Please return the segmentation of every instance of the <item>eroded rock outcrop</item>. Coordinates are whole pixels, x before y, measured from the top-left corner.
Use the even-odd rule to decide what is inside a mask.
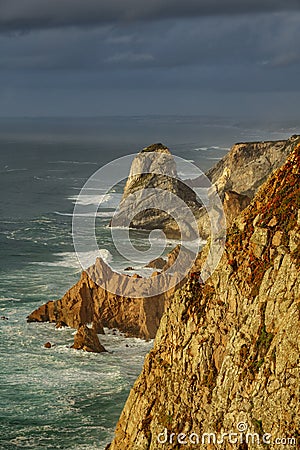
[[[174,219],[178,214],[180,206],[175,198],[180,199],[187,205],[196,217],[201,206],[194,191],[179,179],[177,172],[175,161],[169,149],[159,142],[144,149],[137,155],[133,161],[128,179],[125,186],[123,196],[118,211],[111,222],[111,226],[129,226],[133,228],[150,230],[157,229],[162,229],[168,238],[181,238],[181,233],[178,224]],[[193,237],[194,231],[187,220],[181,229],[187,237]],[[153,195],[150,190],[162,190],[166,193],[169,193],[169,198],[161,202],[157,195]],[[128,223],[128,217],[132,218]],[[149,194],[145,195],[148,189]]]
[[[300,143],[294,149],[284,165],[260,188],[252,202],[238,217],[228,232],[226,250],[218,267],[204,286],[194,276],[169,300],[159,328],[153,349],[146,358],[143,370],[131,391],[117,426],[115,438],[109,450],[148,450],[184,448],[189,449],[270,449],[287,448],[285,444],[279,445],[274,439],[294,439],[289,448],[298,448],[300,426],[300,342],[299,338],[300,320]],[[227,433],[237,433],[238,442],[229,441]],[[201,254],[193,271],[201,270],[202,258]],[[216,444],[222,433],[226,433],[222,443]],[[247,431],[251,436],[246,440]]]
[[[147,268],[162,269],[164,268],[166,264],[166,260],[164,258],[160,257],[149,262],[145,267]]]
[[[70,347],[77,350],[81,350],[89,352],[99,353],[106,352],[105,348],[100,342],[97,334],[94,328],[90,328],[84,324],[80,324],[74,338],[74,344]]]
[[[27,319],[30,322],[47,322],[62,323],[73,328],[77,328],[82,324],[93,324],[93,328],[99,333],[103,326],[110,328],[117,328],[121,331],[129,335],[149,339],[154,338],[164,309],[165,294],[158,295],[154,297],[146,298],[131,298],[119,296],[112,293],[94,282],[87,272],[82,272],[80,279],[60,300],[50,301],[38,308],[29,315]],[[109,278],[112,286],[116,277],[116,286],[121,292],[126,290],[126,283],[134,282],[134,277],[124,276],[123,281],[124,285],[119,285],[119,278],[111,271]],[[93,277],[97,280],[97,274],[100,278],[105,271],[110,270],[99,257],[91,270],[94,271]],[[162,292],[167,290],[168,278],[165,279],[166,286],[162,287]],[[102,285],[102,280],[99,280],[99,284]]]

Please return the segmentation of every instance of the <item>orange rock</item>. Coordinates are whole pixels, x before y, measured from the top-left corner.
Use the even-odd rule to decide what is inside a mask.
[[[247,207],[251,200],[249,196],[238,194],[239,193],[229,190],[225,192],[225,193],[223,205],[226,218],[227,226],[231,225],[233,221],[240,213],[243,210]]]
[[[276,217],[274,215],[273,217],[269,222],[267,225],[270,227],[273,227],[277,225],[278,221]]]
[[[272,241],[272,245],[277,246],[279,246],[281,243],[282,238],[283,234],[283,232],[281,231],[277,231],[274,235]]]
[[[159,322],[164,310],[165,299],[175,290],[173,289],[168,293],[162,294],[149,298],[143,298],[141,293],[141,298],[132,298],[122,297],[111,293],[103,288],[96,285],[86,272],[82,272],[80,280],[59,300],[49,302],[32,312],[27,318],[28,322],[54,322],[58,324],[63,323],[72,328],[78,329],[81,324],[92,324],[98,334],[104,333],[103,327],[111,328],[117,328],[121,331],[131,336],[147,339],[151,339],[155,337]],[[95,273],[101,274],[103,270],[103,261],[99,258],[94,267]],[[167,291],[168,282],[167,278],[161,282],[166,283],[166,287],[161,291]],[[131,277],[124,277],[124,280],[136,279],[139,275]],[[109,276],[113,283],[114,277],[113,272]],[[120,278],[116,278],[117,283]]]
[[[93,352],[97,353],[106,352],[105,348],[103,346],[100,342],[96,332],[93,328],[89,328],[85,325],[80,325],[80,326],[74,338],[74,344],[70,347],[72,348],[89,352]]]
[[[160,275],[161,272],[157,271],[154,271],[151,275],[151,277],[154,277]]]

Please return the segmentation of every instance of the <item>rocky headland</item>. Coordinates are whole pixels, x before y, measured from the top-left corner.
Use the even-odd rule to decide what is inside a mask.
[[[282,165],[298,140],[300,136],[294,135],[287,140],[275,141],[253,142],[235,144],[227,154],[213,167],[206,174],[216,190],[223,203],[227,226],[230,226],[235,217],[250,203],[259,188],[267,179],[272,172]],[[206,209],[202,207],[198,213],[198,227],[203,238],[208,238],[210,234],[210,226]],[[189,186],[195,188],[203,183],[201,176],[200,179],[188,180]]]
[[[93,329],[99,334],[103,331],[103,327],[116,328],[130,336],[136,336],[146,339],[155,338],[167,300],[173,297],[175,288],[168,289],[168,277],[160,277],[160,281],[163,285],[162,294],[152,297],[144,297],[146,292],[141,291],[139,298],[132,298],[121,295],[112,294],[105,286],[99,287],[84,270],[80,279],[61,299],[48,302],[31,313],[28,317],[28,322],[43,322],[47,321],[56,323],[57,327],[68,326],[77,329],[83,325],[92,324]],[[296,135],[286,141],[242,144],[235,145],[229,153],[207,174],[214,184],[218,185],[218,189],[221,195],[228,223],[232,222],[249,203],[257,191],[258,187],[286,158],[300,139]],[[140,172],[141,161],[138,156],[133,165],[124,192],[123,199],[129,195],[149,186],[170,189],[191,205],[192,209],[198,209],[198,216],[200,221],[203,208],[198,202],[192,189],[172,177],[161,175],[157,178],[145,174],[140,177],[135,174]],[[167,148],[160,143],[146,148],[143,152],[155,152],[159,155],[157,163],[162,168],[162,157],[168,166],[168,173],[172,172],[177,176],[176,168],[171,154]],[[164,265],[160,259],[159,269],[164,273],[176,260],[179,250],[178,246],[168,255],[168,262]],[[99,257],[91,270],[98,275],[92,279],[101,278],[102,274],[110,270]],[[174,224],[169,222],[169,218],[161,216],[156,227],[166,230],[170,224],[170,235],[175,231]],[[123,284],[117,287],[121,293],[126,291],[126,285],[134,282],[137,275],[124,277]],[[111,280],[111,285],[118,284],[119,280],[112,271],[105,276]],[[149,228],[154,227],[156,215],[150,215],[146,218]],[[256,255],[260,252],[260,247],[255,245],[255,234],[253,239]],[[144,223],[138,221],[135,225],[144,227]],[[252,173],[251,177],[247,175],[248,171]],[[238,182],[241,175],[243,182]],[[234,267],[236,261],[232,258]],[[281,236],[277,234],[275,240]],[[257,169],[262,164],[263,168]],[[199,270],[195,266],[194,271]]]
[[[235,144],[229,152],[212,168],[207,173],[208,178],[217,186],[219,195],[223,196],[226,191],[230,190],[247,196],[253,198],[258,189],[267,179],[270,174],[284,163],[287,157],[294,147],[295,143],[299,140],[299,135],[293,135],[288,140],[242,143]]]
[[[146,358],[142,372],[133,387],[120,418],[110,450],[147,450],[187,448],[214,449],[271,449],[298,448],[300,433],[300,339],[300,279],[299,275],[300,249],[300,139],[294,138],[286,160],[257,191],[249,206],[237,217],[228,231],[226,250],[217,269],[204,285],[192,276],[167,302],[152,350]],[[200,270],[204,254],[200,254],[193,271]],[[248,186],[242,193],[252,194]],[[232,433],[233,442],[228,439],[228,433]]]
[[[50,301],[38,308],[29,315],[27,319],[30,322],[47,322],[56,323],[56,327],[68,326],[77,329],[82,325],[90,323],[99,335],[104,327],[111,328],[116,328],[129,336],[139,337],[145,339],[150,339],[154,338],[164,309],[165,293],[154,297],[146,298],[142,297],[136,298],[130,298],[114,294],[108,291],[94,282],[88,273],[82,272],[80,280],[59,300]],[[105,271],[107,271],[107,267],[99,257],[92,270],[100,274]],[[123,277],[124,289],[126,289],[125,282],[129,283],[135,279],[135,275]],[[116,276],[116,288],[122,290],[122,285],[117,285],[120,279]],[[115,276],[112,270],[110,279],[112,285]]]

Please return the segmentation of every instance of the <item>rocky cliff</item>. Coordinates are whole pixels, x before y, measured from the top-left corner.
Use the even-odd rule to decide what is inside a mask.
[[[63,326],[69,326],[73,328],[78,328],[82,324],[92,324],[94,329],[101,333],[102,327],[117,328],[128,335],[148,339],[154,338],[164,309],[164,305],[165,295],[168,295],[175,290],[170,290],[168,294],[163,294],[148,298],[144,298],[141,291],[141,298],[130,298],[113,294],[104,288],[94,282],[87,272],[82,272],[81,278],[61,299],[48,302],[37,309],[30,314],[27,319],[30,322],[52,322],[56,323],[58,327]],[[111,271],[109,275],[111,285],[115,285],[121,291],[126,291],[126,283],[134,282],[135,276],[131,277],[127,276],[123,276],[123,285],[118,285],[119,281],[119,277]],[[99,257],[91,270],[100,275],[109,269]],[[162,289],[162,291],[167,290],[167,287]],[[166,277],[165,282],[168,282]]]
[[[300,426],[300,339],[300,280],[299,276],[300,248],[300,144],[294,139],[292,152],[282,167],[276,171],[258,191],[251,203],[234,222],[228,233],[225,252],[217,269],[204,286],[193,275],[169,301],[161,321],[153,349],[146,358],[142,372],[131,391],[117,426],[115,437],[109,450],[148,450],[185,448],[214,449],[272,449],[299,448]],[[200,269],[203,257],[200,253],[194,272]]]
[[[168,238],[180,238],[181,234],[178,225],[174,219],[174,215],[175,211],[178,207],[178,202],[172,202],[172,199],[163,205],[158,200],[158,195],[152,195],[153,190],[163,190],[182,200],[191,210],[196,217],[197,217],[201,204],[197,199],[195,192],[180,180],[178,176],[175,161],[169,149],[161,143],[157,143],[143,149],[134,159],[130,171],[119,208],[112,221],[112,226],[129,226],[133,228],[150,230],[157,229],[162,229]],[[192,229],[184,231],[188,237],[194,233]],[[148,189],[149,195],[145,195]],[[131,219],[128,224],[128,216]],[[187,226],[190,224],[186,223],[183,225]]]
[[[206,174],[216,189],[223,203],[227,226],[230,226],[234,219],[249,203],[254,196],[258,189],[267,179],[272,172],[282,165],[294,147],[295,141],[296,143],[300,136],[295,135],[287,140],[259,142],[252,142],[235,144],[227,154],[211,169]],[[207,238],[210,233],[210,226],[206,210],[203,207],[198,213],[197,221],[200,232],[203,238]],[[201,178],[188,181],[189,185],[194,188],[203,182]]]
[[[158,290],[163,293],[147,299],[147,288],[141,290],[139,298],[130,298],[121,294],[127,291],[125,286],[134,284],[134,277],[124,276],[122,281],[98,258],[94,266],[89,270],[95,274],[91,279],[87,272],[83,272],[80,279],[61,299],[48,302],[31,313],[27,318],[29,322],[55,322],[59,326],[69,326],[73,328],[78,328],[80,324],[93,324],[93,328],[100,330],[104,327],[115,328],[130,335],[148,339],[155,337],[164,308],[165,299],[175,291],[169,288],[168,275],[158,277],[161,288]],[[177,225],[170,215],[174,212],[171,208],[170,214],[155,208],[161,207],[157,203],[156,197],[152,195],[145,199],[142,194],[149,189],[161,189],[174,195],[183,201],[196,215],[201,206],[197,201],[195,192],[178,179],[175,161],[169,150],[162,144],[154,144],[141,151],[133,161],[129,176],[124,191],[118,214],[114,218],[113,226],[124,226],[123,221],[132,216],[131,227],[150,229],[157,228],[163,229],[169,237],[179,237],[180,234]],[[103,282],[104,271],[110,285],[107,289]],[[133,198],[128,205],[127,200],[131,195]],[[143,212],[135,215],[140,207]],[[119,291],[120,295],[110,293]],[[100,283],[94,283],[97,277]],[[187,236],[192,237],[187,229]]]
[[[48,321],[56,323],[58,327],[67,325],[73,328],[78,328],[80,324],[93,324],[93,328],[101,332],[103,326],[110,328],[117,328],[129,335],[145,338],[154,338],[162,316],[166,299],[173,294],[174,289],[167,289],[168,281],[167,277],[161,279],[160,283],[167,285],[161,291],[166,293],[150,298],[143,298],[143,291],[139,298],[132,298],[111,294],[109,290],[101,288],[89,277],[87,273],[83,272],[80,279],[61,299],[48,302],[31,313],[28,317],[28,322],[43,322]],[[254,179],[255,172],[254,168],[251,184],[246,175],[245,167],[257,167],[256,158],[271,161],[264,166],[264,170],[257,173],[264,178],[278,164],[277,157],[280,162],[290,152],[297,141],[297,137],[293,137],[287,141],[260,143],[236,144],[231,151],[209,174],[213,181],[219,183],[227,166],[231,173],[229,186],[235,189],[239,189],[243,192],[252,192],[253,185],[257,186],[262,178]],[[198,211],[201,218],[202,209],[195,199],[195,193],[174,178],[162,175],[158,177],[144,174],[140,177],[136,175],[145,169],[144,164],[145,160],[136,158],[124,191],[123,200],[143,186],[164,188],[175,193],[193,208]],[[225,188],[223,199],[227,222],[231,222],[250,202],[250,196]],[[151,169],[156,170],[159,165],[160,171],[177,176],[174,160],[167,148],[160,143],[146,148],[144,152],[156,152],[157,156],[153,162]],[[174,264],[177,257],[179,248],[177,246],[169,256],[165,271]],[[94,270],[101,278],[101,273],[107,270],[107,266],[103,267],[103,261],[99,259],[95,262]],[[169,218],[165,217],[161,223],[163,227],[169,227],[172,232],[177,230],[170,223]],[[111,279],[111,283],[114,287],[120,282],[112,272],[106,276]],[[131,277],[127,276],[119,288],[120,293],[127,287],[123,284],[132,282]],[[240,173],[245,184],[245,189],[237,182]],[[150,214],[147,220],[153,220],[154,216]],[[244,164],[238,161],[240,157]],[[209,232],[202,233],[207,236]],[[264,154],[268,155],[263,159]],[[207,218],[205,222],[207,228]]]
[[[295,142],[300,138],[297,134],[287,140],[241,143],[235,144],[227,154],[211,169],[207,173],[208,178],[217,186],[218,191],[221,196],[228,190],[234,191],[252,198],[257,190],[273,171],[282,165],[293,148]]]

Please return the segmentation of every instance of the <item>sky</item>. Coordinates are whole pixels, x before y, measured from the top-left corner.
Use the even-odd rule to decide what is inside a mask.
[[[202,114],[226,117],[265,117],[277,119],[299,119],[300,89],[300,0],[75,0],[0,0],[0,116],[72,116],[161,114],[190,115]]]

